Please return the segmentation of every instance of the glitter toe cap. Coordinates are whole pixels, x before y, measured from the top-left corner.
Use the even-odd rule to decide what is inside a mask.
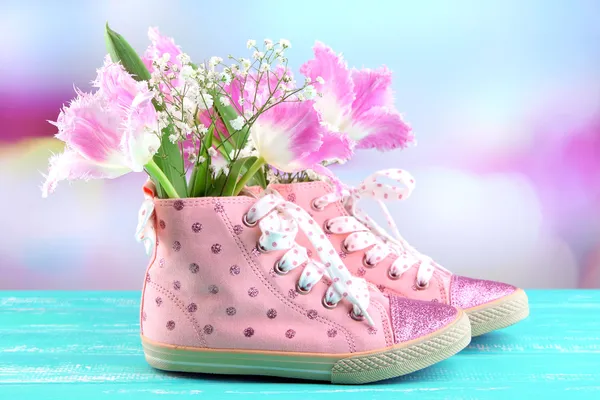
[[[466,309],[481,305],[501,298],[514,292],[518,289],[511,285],[499,282],[477,279],[454,275],[451,282],[450,289],[450,304],[461,309]]]
[[[458,312],[457,308],[443,304],[434,302],[414,300],[395,296],[390,296],[390,309],[393,329],[396,343],[406,342],[429,334],[451,323],[456,319]]]

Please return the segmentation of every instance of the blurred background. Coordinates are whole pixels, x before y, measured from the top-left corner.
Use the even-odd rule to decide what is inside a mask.
[[[144,175],[130,175],[113,181],[61,184],[56,193],[44,201],[39,190],[50,153],[62,151],[60,142],[52,138],[56,129],[45,120],[55,120],[62,105],[74,97],[74,86],[88,91],[105,54],[103,32],[106,20],[142,54],[148,44],[147,27],[156,25],[197,61],[215,55],[246,54],[246,39],[285,38],[291,40],[290,63],[295,69],[312,56],[313,41],[321,40],[345,55],[350,66],[375,68],[385,63],[393,71],[397,105],[416,131],[418,146],[388,153],[362,152],[336,172],[348,183],[356,184],[376,170],[394,167],[409,170],[418,182],[412,198],[389,205],[406,239],[456,273],[506,281],[529,288],[600,287],[600,3],[596,0],[528,0],[312,1],[178,1],[166,0],[62,1],[0,0],[0,289],[140,289],[148,257],[134,235]]]

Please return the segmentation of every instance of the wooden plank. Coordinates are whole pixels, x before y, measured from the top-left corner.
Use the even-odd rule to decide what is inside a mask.
[[[563,291],[529,291],[532,317],[516,326],[474,339],[467,349],[450,359],[419,372],[400,378],[366,386],[353,387],[256,377],[232,377],[165,373],[154,370],[145,363],[139,340],[138,320],[140,292],[0,292],[0,399],[18,398],[23,399],[145,399],[150,397],[177,398],[198,395],[208,398],[235,398],[346,399],[350,396],[381,399],[404,398],[569,398],[600,398],[600,291],[567,290]]]

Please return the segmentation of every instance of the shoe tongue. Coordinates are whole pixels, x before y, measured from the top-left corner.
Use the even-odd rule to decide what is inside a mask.
[[[329,194],[334,192],[334,188],[328,183],[321,181],[315,181],[313,182],[304,182],[288,184],[272,184],[267,187],[278,192],[279,192],[284,199],[297,204],[306,210],[311,210],[311,205],[313,200],[324,195]],[[248,191],[259,196],[262,191],[262,188],[256,186],[247,188]]]

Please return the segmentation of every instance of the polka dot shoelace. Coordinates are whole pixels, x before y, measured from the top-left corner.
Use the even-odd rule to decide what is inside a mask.
[[[332,234],[349,234],[342,244],[348,253],[367,249],[362,263],[368,268],[373,268],[390,254],[394,254],[398,256],[391,265],[388,271],[389,278],[395,280],[400,278],[404,272],[414,266],[418,267],[415,285],[416,289],[426,289],[435,269],[447,270],[435,262],[431,258],[420,253],[402,237],[393,218],[383,201],[408,199],[414,188],[415,181],[411,174],[401,169],[389,169],[375,172],[355,188],[345,187],[341,193],[332,193],[313,199],[313,209],[321,209],[334,202],[341,201],[350,215],[331,218],[325,225],[325,230]],[[393,235],[391,235],[356,205],[363,198],[370,198],[376,200],[383,212]],[[396,182],[400,185],[384,183],[383,179]]]
[[[372,326],[373,322],[367,311],[370,299],[368,284],[364,279],[353,276],[347,268],[319,225],[307,212],[297,205],[282,198],[280,194],[274,191],[267,190],[261,198],[255,203],[244,217],[244,223],[249,226],[254,226],[258,224],[262,233],[257,244],[258,251],[265,252],[281,250],[286,250],[282,257],[278,260],[274,267],[275,272],[282,275],[298,267],[304,267],[296,285],[296,290],[302,294],[308,293],[325,274],[331,282],[322,300],[323,305],[328,308],[336,307],[341,300],[348,300],[352,305],[351,316],[358,321],[364,319]],[[295,239],[299,229],[303,232],[317,251],[320,261],[315,260],[308,256],[306,248],[297,244]]]

